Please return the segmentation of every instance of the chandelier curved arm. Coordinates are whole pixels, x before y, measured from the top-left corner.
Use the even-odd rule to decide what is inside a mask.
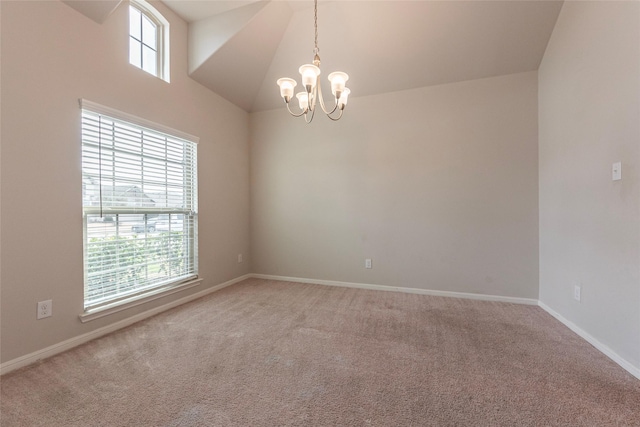
[[[307,92],[307,106],[304,112],[304,118],[306,123],[309,124],[311,123],[314,117],[316,108],[316,103],[318,96],[318,90],[319,80],[316,85],[312,88],[310,92]],[[309,111],[311,113],[310,118],[308,115]]]
[[[305,122],[308,124],[313,120],[315,113],[315,109],[312,109],[311,112],[311,117],[309,118],[307,118],[307,114],[304,115]]]
[[[320,85],[320,79],[318,79],[317,85],[317,89],[321,108],[326,115],[330,117],[330,115],[334,113],[338,107],[338,102],[339,101],[335,100],[335,104],[332,110],[328,111],[325,106]]]
[[[286,103],[287,108],[290,114],[294,117],[299,117],[303,115],[304,114],[306,114],[307,110],[304,110],[299,113],[298,114],[293,112],[290,107],[290,103]]]
[[[327,117],[331,119],[333,121],[338,121],[342,116],[344,110],[342,109],[340,109],[340,112],[338,116],[334,118],[329,114],[327,114]]]

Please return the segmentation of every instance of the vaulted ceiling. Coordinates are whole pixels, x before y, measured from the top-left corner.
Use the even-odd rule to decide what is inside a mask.
[[[350,77],[347,85],[351,90],[351,98],[427,86],[537,70],[552,32],[563,2],[547,0],[442,0],[318,0],[318,36],[323,84],[328,94],[327,75],[333,71],[345,71]],[[279,77],[291,77],[299,81],[298,67],[312,62],[314,43],[314,9],[312,0],[162,0],[165,4],[189,23],[188,70],[192,78],[249,112],[283,107],[276,81]],[[65,0],[67,4],[77,8],[86,4],[90,10],[82,12],[100,22],[121,0],[81,2]]]

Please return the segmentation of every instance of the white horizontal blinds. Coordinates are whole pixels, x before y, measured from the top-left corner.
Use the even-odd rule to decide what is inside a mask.
[[[189,212],[195,210],[195,168],[196,144],[158,132],[142,128],[83,109],[83,175],[85,179],[84,208],[94,208],[93,213],[97,213],[102,206],[103,212],[114,211],[129,212],[161,209],[177,212]]]
[[[192,141],[83,107],[82,114],[82,152],[83,204],[85,231],[85,308],[98,306],[153,289],[192,278],[197,275],[197,144]]]

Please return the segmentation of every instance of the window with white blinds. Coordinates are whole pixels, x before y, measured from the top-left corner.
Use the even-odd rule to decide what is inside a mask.
[[[82,172],[84,240],[84,304],[86,310],[128,301],[146,294],[172,288],[197,277],[197,138],[87,101],[82,99]]]

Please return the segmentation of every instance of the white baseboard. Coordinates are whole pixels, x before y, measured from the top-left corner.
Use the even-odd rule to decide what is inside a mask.
[[[252,278],[304,283],[343,287],[394,292],[399,292],[434,296],[438,296],[478,300],[504,302],[529,305],[538,305],[538,300],[536,299],[490,295],[433,290],[428,290],[416,288],[399,287],[380,285],[346,282],[323,280],[281,276],[258,274],[250,274]]]
[[[582,338],[588,342],[601,352],[634,376],[640,380],[640,369],[629,362],[620,356],[614,351],[604,344],[579,327],[574,323],[570,321],[544,303],[539,300],[538,305],[544,310]]]
[[[236,283],[251,277],[250,273],[239,277],[176,300],[114,323],[112,324],[64,341],[15,359],[0,364],[0,376],[4,374],[29,365],[41,360],[63,352],[92,340],[100,337],[170,309],[202,297]]]

